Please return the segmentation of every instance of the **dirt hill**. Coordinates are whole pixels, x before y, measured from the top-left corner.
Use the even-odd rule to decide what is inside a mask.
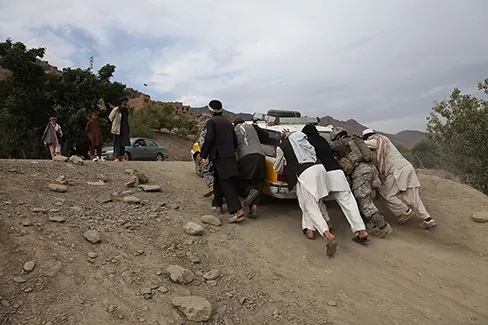
[[[210,200],[201,197],[205,190],[202,179],[194,175],[192,164],[179,162],[119,163],[87,163],[82,166],[46,161],[0,161],[0,324],[88,324],[191,324],[171,303],[176,296],[202,296],[212,304],[212,317],[206,324],[419,324],[488,324],[488,225],[471,221],[471,213],[488,207],[488,197],[468,187],[433,175],[420,175],[423,199],[428,209],[438,222],[438,227],[431,231],[418,229],[415,220],[404,226],[393,224],[395,232],[388,239],[374,240],[366,247],[355,244],[344,218],[335,205],[331,204],[331,215],[340,247],[334,259],[325,258],[324,241],[308,241],[301,232],[300,212],[297,203],[265,199],[260,210],[260,219],[231,225],[226,223],[227,216],[219,217],[225,222],[220,226],[205,225],[202,237],[185,234],[182,226],[191,221],[199,223],[202,215],[211,213]],[[127,194],[124,184],[130,177],[123,172],[127,168],[136,168],[150,177],[150,184],[161,185],[163,192],[151,193],[131,189],[131,194],[142,200],[142,204],[129,204],[121,201]],[[174,279],[193,280],[188,285],[176,283],[165,273],[170,264],[190,269]],[[66,193],[49,192],[47,185],[62,174],[70,184]],[[99,231],[101,243],[93,244],[82,238],[87,230]],[[88,185],[86,181],[96,181],[100,174],[109,179],[105,185]],[[203,305],[193,301],[198,309]],[[113,201],[105,203],[111,195]]]

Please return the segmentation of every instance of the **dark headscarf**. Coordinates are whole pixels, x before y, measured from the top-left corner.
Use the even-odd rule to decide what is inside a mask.
[[[119,104],[123,102],[124,101],[129,101],[128,97],[126,96],[121,96],[119,99]]]
[[[307,135],[307,137],[309,137],[313,135],[319,135],[319,133],[315,125],[311,124],[306,124],[302,130],[303,133]]]
[[[233,123],[234,126],[237,126],[238,124],[245,123],[245,121],[241,118],[236,118]]]

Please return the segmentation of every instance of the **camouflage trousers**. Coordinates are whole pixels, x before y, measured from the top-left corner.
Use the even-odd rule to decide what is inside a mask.
[[[213,164],[212,162],[207,160],[202,166],[203,177],[206,185],[210,188],[213,188],[214,179],[213,168]]]
[[[373,164],[363,162],[357,166],[351,175],[352,183],[351,189],[356,200],[360,211],[363,218],[366,223],[372,223],[376,226],[381,227],[385,226],[385,221],[379,210],[376,206],[373,201],[376,192],[375,189],[378,188],[381,183],[376,168]]]

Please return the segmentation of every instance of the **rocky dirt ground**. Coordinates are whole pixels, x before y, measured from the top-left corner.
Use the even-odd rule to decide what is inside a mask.
[[[201,223],[201,216],[211,214],[210,201],[202,196],[205,190],[202,180],[194,175],[192,163],[176,162],[86,163],[82,166],[52,161],[2,161],[0,166],[0,324],[109,324],[191,324],[188,318],[199,320],[210,318],[208,324],[488,324],[488,223],[476,223],[471,218],[472,213],[487,209],[488,197],[468,187],[433,175],[420,175],[424,202],[439,224],[432,232],[419,229],[414,221],[404,226],[393,225],[395,232],[387,239],[373,239],[366,248],[354,243],[345,220],[335,205],[331,204],[331,215],[340,247],[333,259],[325,258],[324,242],[307,240],[300,231],[300,213],[296,203],[268,199],[263,202],[260,219],[232,225],[225,223],[227,216],[221,216],[222,226]],[[161,185],[162,192],[151,193],[124,187],[130,176],[123,171],[128,168],[136,169],[149,176],[149,184]],[[47,185],[64,175],[68,192],[52,192]],[[123,202],[126,196],[134,196],[141,200],[140,204]],[[101,179],[107,180],[103,185],[88,185]]]

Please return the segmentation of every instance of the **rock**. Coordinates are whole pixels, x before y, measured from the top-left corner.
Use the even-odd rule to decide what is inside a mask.
[[[138,198],[134,196],[127,196],[123,198],[123,200],[125,203],[134,204],[140,204],[141,202],[142,201]]]
[[[218,285],[217,281],[213,280],[210,280],[206,282],[208,285],[215,287]]]
[[[51,191],[61,193],[67,192],[68,188],[66,185],[56,184],[49,184],[48,187]]]
[[[140,184],[147,184],[149,182],[149,178],[144,174],[139,172],[135,172],[134,175],[137,176],[138,179]]]
[[[167,287],[161,286],[158,288],[158,291],[164,294],[169,292],[169,289]]]
[[[194,264],[197,264],[201,263],[201,260],[197,255],[193,254],[189,253],[191,254],[188,254],[189,261]]]
[[[335,301],[331,301],[327,302],[327,305],[332,307],[336,307],[337,306],[337,302]]]
[[[83,236],[86,240],[93,244],[99,243],[102,241],[101,236],[99,232],[95,230],[89,230],[84,233]]]
[[[112,202],[113,200],[113,198],[109,195],[103,195],[97,198],[97,202],[102,204]]]
[[[203,322],[207,321],[211,318],[212,312],[212,306],[208,300],[202,297],[196,296],[191,296],[187,297],[177,297],[172,300],[172,304],[180,311],[182,312],[189,321],[199,322]]]
[[[130,175],[134,174],[136,171],[132,169],[125,169],[125,173],[126,173]]]
[[[105,183],[106,182],[108,182],[108,177],[106,175],[102,174],[98,174],[97,176],[98,180]]]
[[[76,165],[83,165],[84,163],[83,159],[77,156],[74,155],[69,158],[69,160],[70,162]]]
[[[33,212],[36,213],[46,213],[50,210],[43,208],[34,208],[30,210]]]
[[[484,210],[486,211],[481,211],[475,212],[472,214],[472,218],[475,222],[482,223],[488,222],[488,211]]]
[[[88,181],[87,184],[93,186],[102,186],[106,184],[105,182],[99,180],[99,181],[94,182]]]
[[[30,272],[33,271],[36,265],[36,262],[34,261],[29,261],[25,263],[23,267],[26,272]]]
[[[22,223],[23,228],[24,227],[28,227],[32,225],[32,222],[28,220],[24,220]]]
[[[214,269],[204,274],[203,276],[205,280],[215,280],[220,277],[220,271],[216,269]]]
[[[91,251],[87,253],[88,257],[91,257],[89,258],[94,259],[98,257],[98,253]]]
[[[63,185],[67,184],[67,180],[66,176],[62,175],[60,176],[55,179],[55,182]]]
[[[139,185],[138,188],[141,189],[146,192],[161,192],[161,187],[158,185]]]
[[[186,269],[178,265],[170,265],[166,270],[170,277],[173,282],[181,284],[188,284],[194,281],[194,275],[192,271],[188,269]]]
[[[215,226],[219,226],[223,223],[221,221],[218,217],[211,215],[203,215],[201,219],[202,223],[209,224]]]
[[[64,217],[60,216],[49,216],[49,221],[59,223],[63,223],[67,220]]]
[[[17,283],[25,283],[26,281],[23,277],[17,276],[13,278],[13,281]]]
[[[141,291],[142,296],[146,299],[150,299],[152,297],[152,293],[151,288],[143,288]]]
[[[60,155],[55,156],[53,157],[53,161],[60,162],[66,162],[70,159],[68,157]]]
[[[30,287],[28,287],[23,290],[25,293],[29,293],[33,291],[34,290]]]
[[[204,228],[200,225],[194,222],[188,222],[183,226],[184,230],[186,233],[191,235],[198,236],[203,235],[204,231]]]
[[[6,308],[10,307],[10,303],[6,300],[4,299],[3,298],[0,302],[2,306],[6,307]]]
[[[125,183],[125,186],[130,188],[137,187],[139,184],[139,180],[137,176],[133,175],[130,178],[129,182]]]

